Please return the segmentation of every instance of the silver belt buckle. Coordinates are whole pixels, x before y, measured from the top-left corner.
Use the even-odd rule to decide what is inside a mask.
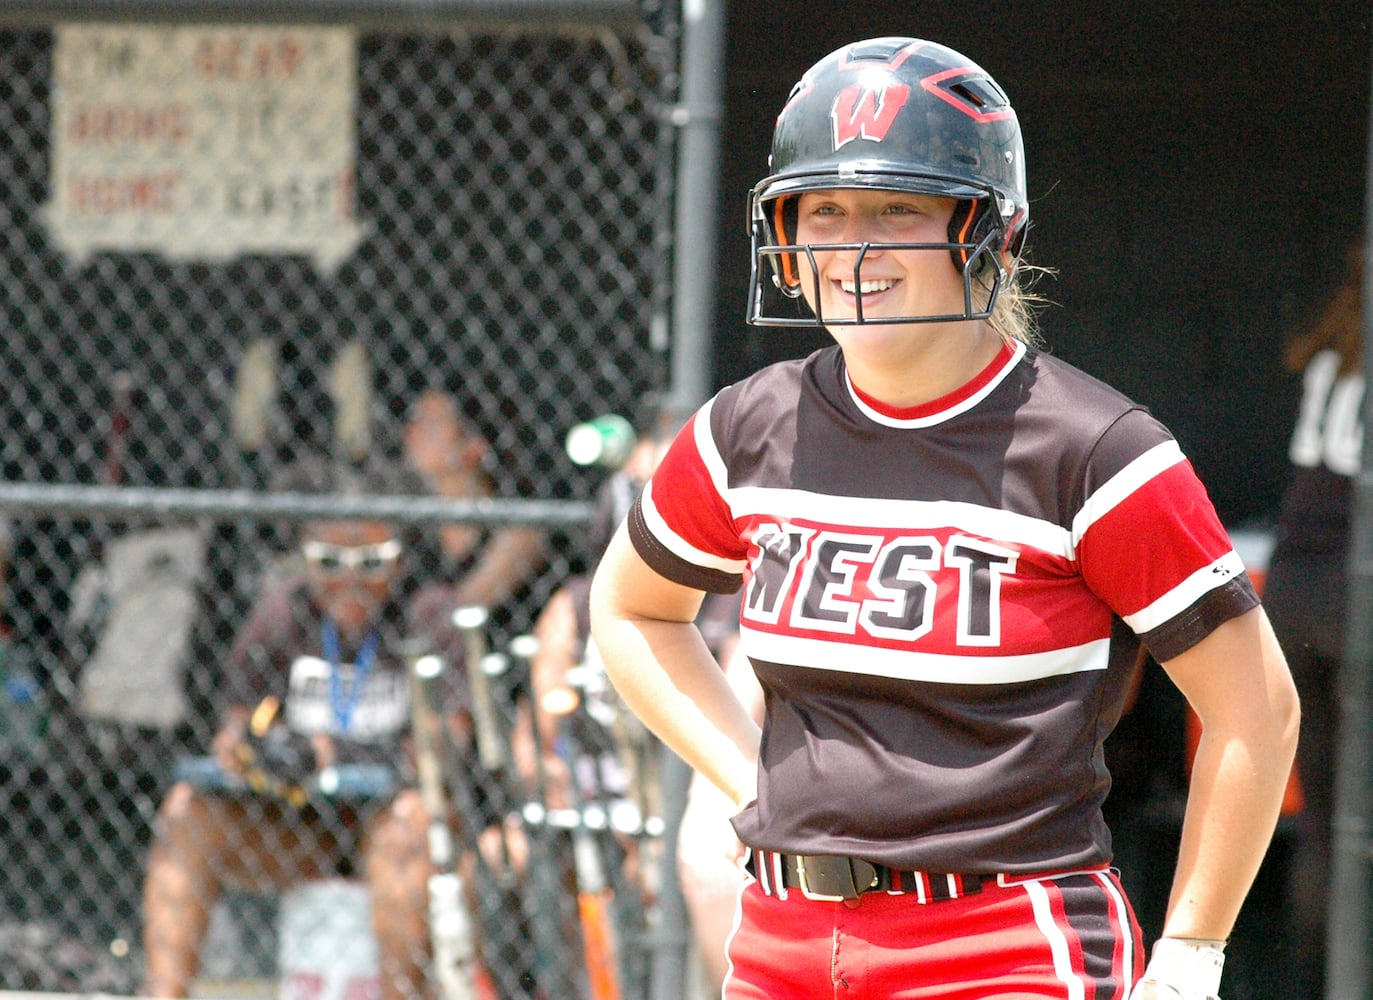
[[[799,886],[805,899],[816,901],[831,901],[842,902],[847,898],[843,895],[835,895],[813,892],[810,888],[803,856],[796,854],[796,864]]]

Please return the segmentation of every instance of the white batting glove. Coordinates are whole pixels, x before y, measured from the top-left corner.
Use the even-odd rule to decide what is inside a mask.
[[[726,891],[733,893],[741,877],[739,868],[743,850],[729,819],[739,810],[728,796],[697,771],[692,775],[686,806],[680,822],[678,837],[678,863],[692,874],[692,880],[723,881]]]
[[[1224,941],[1164,937],[1156,942],[1143,976],[1130,995],[1130,1000],[1217,1000],[1224,959]]]

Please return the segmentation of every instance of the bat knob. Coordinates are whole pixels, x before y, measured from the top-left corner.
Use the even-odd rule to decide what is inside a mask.
[[[561,686],[548,690],[540,700],[540,705],[544,712],[552,716],[562,716],[569,715],[574,712],[580,703],[580,696],[574,688],[566,686]]]
[[[437,655],[430,654],[419,657],[415,660],[412,668],[416,677],[422,680],[430,680],[438,677],[444,672],[444,661]]]
[[[457,628],[466,630],[480,628],[485,625],[488,618],[488,610],[484,607],[476,605],[458,607],[453,613],[452,619],[453,623]]]

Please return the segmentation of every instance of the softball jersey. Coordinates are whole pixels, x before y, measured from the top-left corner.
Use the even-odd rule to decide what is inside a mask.
[[[1112,852],[1100,809],[1110,786],[1102,746],[1122,711],[1139,642],[1165,662],[1258,601],[1209,499],[1172,435],[1142,407],[1060,360],[1015,343],[957,392],[916,408],[894,409],[866,396],[850,381],[837,346],[771,366],[717,393],[682,429],[628,519],[630,538],[649,566],[678,583],[717,593],[743,589],[740,634],[767,696],[757,798],[734,819],[739,838],[752,848],[791,854],[849,855],[905,870],[978,873],[1043,873],[1105,866]]]

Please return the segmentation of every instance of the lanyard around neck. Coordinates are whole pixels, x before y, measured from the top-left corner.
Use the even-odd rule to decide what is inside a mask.
[[[369,629],[356,656],[352,681],[345,693],[341,676],[341,652],[339,635],[336,623],[327,616],[321,622],[321,643],[324,656],[330,667],[329,686],[331,705],[334,717],[340,731],[346,733],[351,728],[354,712],[361,699],[376,656],[380,638],[376,628]]]

